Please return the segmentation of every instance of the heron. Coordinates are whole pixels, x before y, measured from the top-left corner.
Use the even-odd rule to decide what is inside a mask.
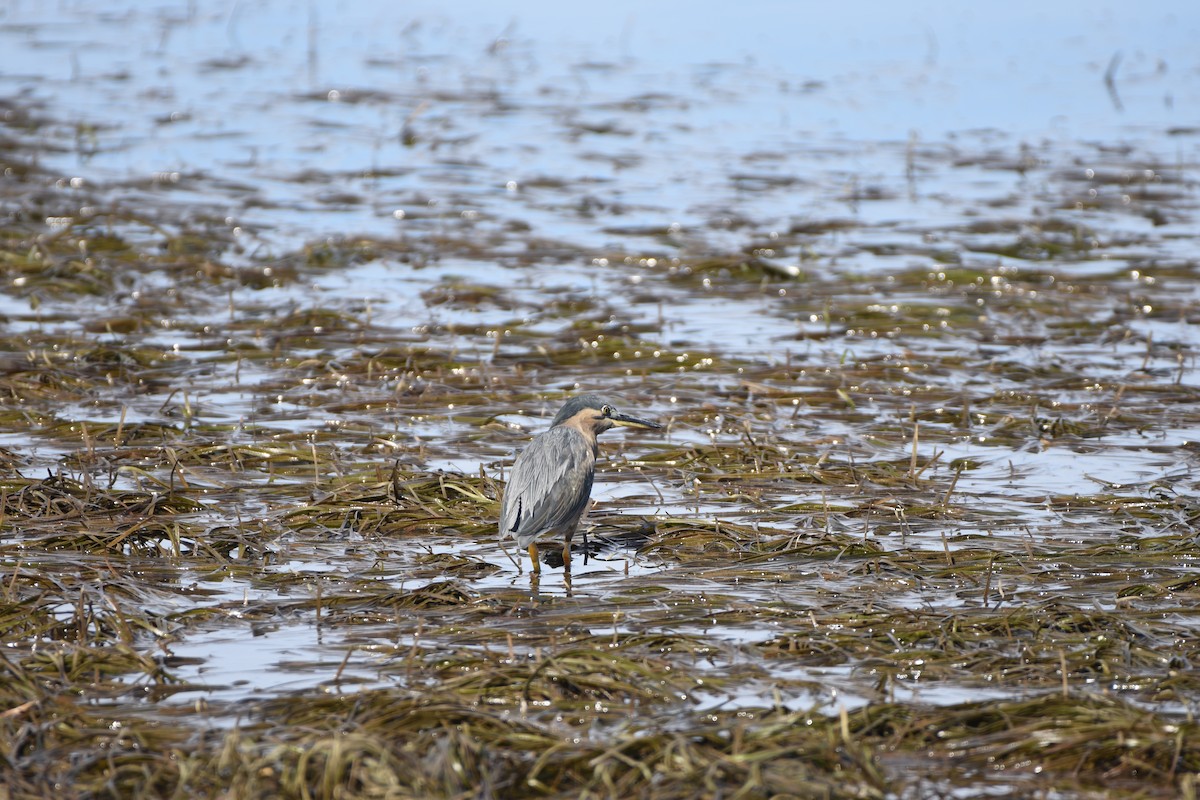
[[[529,551],[534,573],[540,573],[537,540],[562,536],[564,571],[569,572],[571,540],[589,502],[598,450],[597,435],[617,426],[648,430],[662,429],[661,424],[620,412],[604,398],[594,394],[584,394],[569,399],[558,412],[548,430],[536,436],[514,461],[503,496],[500,520],[500,536],[515,538],[520,547]]]

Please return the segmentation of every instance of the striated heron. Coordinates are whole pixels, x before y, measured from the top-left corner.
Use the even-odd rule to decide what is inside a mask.
[[[569,399],[559,411],[548,430],[536,436],[514,461],[503,496],[500,523],[501,537],[510,536],[529,552],[535,573],[540,572],[537,539],[564,536],[563,556],[564,570],[569,571],[571,539],[589,502],[597,453],[597,435],[617,425],[640,429],[661,429],[661,424],[619,412],[601,396],[585,394]]]

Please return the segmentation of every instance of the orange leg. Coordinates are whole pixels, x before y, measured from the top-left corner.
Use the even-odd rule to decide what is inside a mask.
[[[569,572],[571,564],[571,552],[570,541],[568,540],[564,545],[562,551],[564,571]]]
[[[528,552],[532,561],[532,571],[535,573],[540,573],[540,563],[538,553],[538,548],[536,543],[531,543],[528,547]]]

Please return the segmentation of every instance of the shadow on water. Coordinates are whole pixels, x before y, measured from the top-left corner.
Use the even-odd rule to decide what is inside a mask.
[[[664,6],[567,10],[556,6],[343,8],[279,3],[154,4],[129,10],[13,3],[0,16],[0,599],[0,769],[10,796],[437,797],[951,796],[1168,797],[1195,795],[1197,661],[1197,294],[1195,22],[1173,3],[1094,14],[1076,2],[1001,15],[907,5],[864,16],[764,2],[756,16]],[[577,390],[604,390],[666,425],[661,435],[608,436],[571,574],[549,546],[539,576],[495,527],[511,457]]]

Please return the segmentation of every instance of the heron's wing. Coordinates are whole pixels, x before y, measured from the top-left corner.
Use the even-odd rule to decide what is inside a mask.
[[[564,427],[555,427],[535,438],[514,462],[503,497],[500,530],[502,536],[513,536],[523,548],[544,533],[572,530],[586,509],[593,481],[595,454],[580,432]]]

